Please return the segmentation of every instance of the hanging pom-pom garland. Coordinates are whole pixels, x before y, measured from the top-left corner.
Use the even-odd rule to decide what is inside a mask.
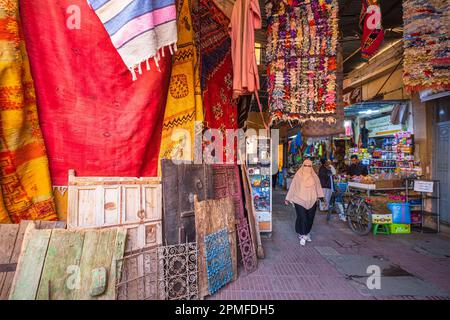
[[[335,123],[336,99],[336,69],[338,33],[338,0],[312,0],[308,1],[292,0],[287,1],[278,0],[269,2],[266,6],[266,10],[268,18],[268,42],[267,49],[269,107],[271,114],[271,123],[282,121],[290,121],[302,123],[308,121],[325,121],[329,123]]]

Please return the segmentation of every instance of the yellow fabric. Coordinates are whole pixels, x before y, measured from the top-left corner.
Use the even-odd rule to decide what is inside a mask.
[[[53,187],[54,198],[58,220],[63,221],[67,221],[68,209],[68,194],[67,187]]]
[[[193,160],[194,156],[194,145],[195,121],[203,122],[203,112],[199,73],[199,67],[196,50],[194,43],[194,34],[189,1],[185,0],[178,0],[178,40],[177,44],[178,50],[174,57],[170,85],[164,119],[160,152],[159,159]],[[159,173],[161,176],[161,161],[159,161]]]
[[[44,143],[39,125],[35,94],[24,42],[20,28],[18,0],[0,0],[0,141],[0,223],[18,223],[22,220],[57,220],[53,198],[47,157]]]

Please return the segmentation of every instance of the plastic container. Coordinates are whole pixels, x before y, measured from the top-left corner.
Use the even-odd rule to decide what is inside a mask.
[[[347,183],[339,182],[341,183],[336,183],[335,186],[337,190],[335,191],[342,192],[346,192],[348,188],[348,183]]]
[[[409,201],[410,205],[421,205],[422,203],[422,199],[410,199]]]
[[[389,210],[391,211],[393,218],[393,223],[396,224],[411,224],[411,215],[410,204],[408,203],[388,203],[387,205]]]
[[[391,234],[407,234],[411,233],[411,225],[409,224],[391,224],[390,226],[390,230]]]

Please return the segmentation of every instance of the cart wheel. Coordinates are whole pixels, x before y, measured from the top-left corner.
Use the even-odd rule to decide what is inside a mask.
[[[350,229],[355,233],[362,236],[369,234],[371,230],[372,226],[372,215],[371,210],[367,204],[364,201],[358,204],[350,203],[350,204],[347,210],[347,219]]]

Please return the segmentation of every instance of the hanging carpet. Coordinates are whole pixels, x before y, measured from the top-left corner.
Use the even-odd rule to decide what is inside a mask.
[[[149,60],[151,70],[145,72],[134,81],[113,44],[104,26],[85,0],[23,0],[20,5],[26,41],[36,88],[41,125],[49,157],[51,175],[54,185],[63,186],[67,185],[68,169],[75,169],[79,176],[157,176],[157,171],[162,125],[170,77],[171,56],[168,48],[159,62],[159,72],[154,60]]]
[[[403,7],[404,33],[404,81],[407,91],[414,92],[430,89],[438,91],[450,90],[450,2],[443,0],[426,1],[424,0],[403,0]]]
[[[205,116],[205,128],[218,129],[225,135],[226,129],[237,129],[238,123],[237,107],[238,101],[233,98],[233,74],[231,50],[231,40],[228,30],[230,22],[229,18],[215,5],[213,1],[205,0],[198,0],[198,5],[194,6],[195,14],[194,24],[201,57],[201,86],[203,93],[203,100]],[[224,160],[226,160],[226,154],[224,150]],[[226,139],[224,139],[224,148],[226,145]]]
[[[337,64],[336,60],[338,37],[338,0],[312,0],[308,2],[297,0],[275,0],[267,3],[266,8],[268,20],[268,41],[266,58],[268,62],[268,82],[269,108],[271,115],[271,124],[286,121],[302,123],[308,121],[335,123],[336,97],[336,72]]]
[[[178,3],[178,50],[174,57],[170,86],[165,112],[160,153],[160,159],[175,159],[193,161],[194,147],[195,121],[203,122],[203,112],[199,73],[198,57],[194,41],[194,35],[190,7],[190,1],[186,0],[179,0]]]
[[[212,165],[214,195],[215,199],[231,198],[233,200],[237,233],[241,259],[245,270],[249,273],[255,271],[257,267],[257,259],[255,249],[253,246],[252,238],[248,221],[244,211],[244,202],[239,169],[238,165]]]
[[[19,18],[19,0],[0,0],[0,146],[0,223],[18,223],[23,220],[57,220],[52,193],[50,176],[46,151],[39,124],[34,87],[30,72],[28,59]]]

